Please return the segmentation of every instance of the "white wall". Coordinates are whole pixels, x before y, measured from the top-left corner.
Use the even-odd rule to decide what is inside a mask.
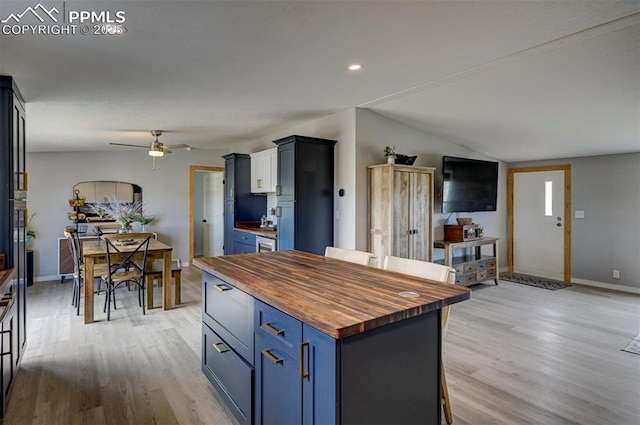
[[[445,221],[450,214],[441,214],[440,192],[442,180],[442,157],[446,155],[496,161],[497,160],[465,147],[439,137],[411,127],[367,109],[357,108],[356,113],[356,221],[356,247],[363,250],[367,249],[367,166],[386,162],[383,151],[386,145],[395,146],[398,154],[419,155],[414,165],[418,166],[435,167],[434,239],[443,239]],[[461,216],[472,217],[474,222],[482,225],[486,235],[500,238],[500,266],[504,268],[507,264],[506,252],[507,224],[506,180],[507,168],[505,163],[500,162],[499,169],[497,212],[461,213]],[[441,250],[434,250],[434,258],[442,258]],[[450,224],[456,224],[453,215]]]
[[[27,153],[27,168],[29,175],[28,207],[30,213],[37,213],[32,225],[38,236],[31,246],[36,251],[34,273],[36,277],[56,278],[57,272],[57,239],[62,236],[64,227],[71,224],[66,215],[70,211],[67,201],[72,196],[72,188],[77,182],[92,180],[113,180],[133,183],[142,187],[145,210],[157,219],[149,226],[151,230],[159,233],[159,238],[174,248],[173,257],[188,261],[189,192],[189,165],[225,166],[222,157],[228,150],[194,150],[190,152],[180,150],[160,160],[160,170],[152,170],[150,158],[145,151],[44,153]]]

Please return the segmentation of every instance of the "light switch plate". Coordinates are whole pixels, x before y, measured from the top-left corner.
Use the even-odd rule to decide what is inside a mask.
[[[583,210],[575,210],[575,218],[585,218],[585,215]]]

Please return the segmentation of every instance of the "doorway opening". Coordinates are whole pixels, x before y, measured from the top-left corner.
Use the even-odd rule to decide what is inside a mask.
[[[193,165],[190,167],[189,188],[189,264],[192,264],[193,258],[223,255],[224,231],[223,221],[224,201],[224,167],[199,166]]]
[[[508,269],[510,273],[521,273],[571,282],[571,165],[554,165],[548,166],[513,168],[509,169],[507,182],[508,194]]]

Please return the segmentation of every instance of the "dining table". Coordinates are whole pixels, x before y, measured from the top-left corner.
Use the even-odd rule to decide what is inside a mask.
[[[107,264],[107,253],[106,242],[99,239],[90,239],[82,242],[82,253],[84,261],[84,323],[89,324],[95,322],[94,313],[94,288],[95,264]],[[171,289],[172,247],[156,239],[150,239],[147,254],[147,263],[156,260],[161,260],[162,264],[162,306],[163,310],[170,310],[172,307]],[[153,285],[149,284],[146,287],[147,309],[153,309]],[[138,245],[133,245],[129,246],[123,246],[120,248],[122,252],[133,251]],[[112,259],[117,259],[118,253],[111,253]],[[139,253],[141,258],[144,253]]]

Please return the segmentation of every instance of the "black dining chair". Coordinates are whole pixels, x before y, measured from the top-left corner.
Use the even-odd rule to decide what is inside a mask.
[[[64,230],[64,235],[67,239],[74,265],[73,280],[73,285],[72,304],[76,309],[76,314],[80,315],[80,305],[82,290],[84,283],[84,262],[82,254],[82,245],[78,233],[73,229],[68,228]],[[100,276],[107,271],[106,265],[95,265],[95,278],[98,280],[97,291],[99,295],[101,288],[101,280]]]
[[[138,301],[145,315],[144,293],[146,274],[146,266],[149,243],[154,234],[145,232],[143,233],[135,233],[105,234],[100,238],[105,241],[106,245],[108,272],[102,277],[106,285],[105,305],[103,311],[107,311],[107,320],[110,320],[111,304],[113,300],[114,309],[117,309],[115,297],[115,289],[123,283],[136,283],[138,290]]]

